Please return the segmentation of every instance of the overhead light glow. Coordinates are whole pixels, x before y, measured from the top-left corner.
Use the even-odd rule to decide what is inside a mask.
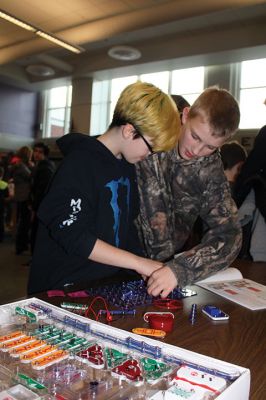
[[[78,46],[73,45],[64,41],[64,40],[58,38],[54,35],[50,33],[44,31],[33,25],[27,23],[7,13],[2,10],[0,10],[0,18],[2,18],[22,28],[32,32],[41,37],[58,45],[67,49],[68,50],[78,54],[84,51],[84,49]]]
[[[23,21],[16,18],[0,10],[0,17],[25,29],[30,31],[35,32],[36,30],[36,28],[31,25],[28,24]]]
[[[53,36],[52,35],[40,30],[39,30],[35,32],[36,34],[37,35],[52,42],[69,50],[73,52],[78,54],[82,52],[82,49],[78,47],[72,45]]]

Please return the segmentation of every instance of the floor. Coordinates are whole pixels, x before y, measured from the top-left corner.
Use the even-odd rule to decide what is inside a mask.
[[[20,255],[15,255],[15,246],[14,237],[11,233],[7,232],[4,241],[0,243],[0,268],[1,276],[0,283],[1,281],[0,294],[0,304],[5,304],[21,298],[26,296],[26,290],[29,270],[29,266],[25,264],[27,264],[30,259],[30,252],[28,251]]]

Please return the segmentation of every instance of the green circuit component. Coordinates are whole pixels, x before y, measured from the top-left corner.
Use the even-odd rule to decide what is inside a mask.
[[[107,364],[108,368],[112,368],[118,365],[122,362],[126,360],[128,357],[129,356],[125,353],[123,353],[115,349],[107,347],[108,348],[105,348],[104,352],[107,362]]]
[[[146,357],[145,357],[140,360],[142,367],[143,368],[145,377],[148,382],[156,381],[159,379],[172,372],[172,368],[171,366],[157,360]]]

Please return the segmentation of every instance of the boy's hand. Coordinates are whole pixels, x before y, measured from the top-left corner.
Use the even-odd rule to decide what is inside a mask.
[[[174,274],[170,268],[166,266],[163,267],[159,269],[158,269],[152,273],[148,280],[147,285],[148,289],[147,290],[149,295],[151,295],[155,297],[160,295],[162,298],[166,298],[172,290],[176,287],[178,283],[176,278]]]
[[[141,275],[142,275],[143,279],[145,279],[150,276],[155,271],[163,267],[163,265],[161,262],[149,259],[144,258],[140,258],[139,263],[138,262],[139,266],[136,269],[137,272]]]

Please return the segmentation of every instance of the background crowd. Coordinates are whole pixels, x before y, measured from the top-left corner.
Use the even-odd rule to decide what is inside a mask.
[[[36,142],[32,149],[28,146],[24,146],[18,149],[16,153],[12,152],[2,155],[0,162],[0,242],[3,241],[7,232],[11,233],[15,239],[15,253],[18,255],[28,250],[33,251],[36,236],[37,224],[37,219],[36,212],[41,201],[45,194],[49,182],[55,171],[55,164],[49,158],[49,149],[47,145],[42,142]]]

